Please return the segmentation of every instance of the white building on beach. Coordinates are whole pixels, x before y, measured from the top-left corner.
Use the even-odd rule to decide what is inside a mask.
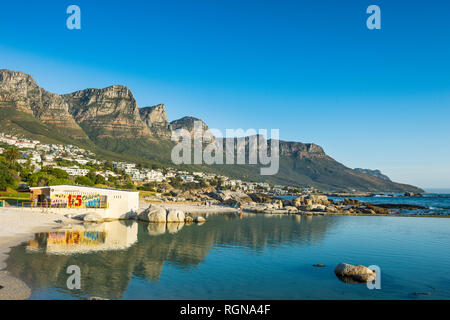
[[[53,186],[30,188],[31,192],[31,207],[43,207],[48,209],[57,213],[65,214],[69,213],[73,215],[93,213],[97,214],[104,219],[120,219],[132,212],[137,212],[139,208],[139,192],[122,190],[91,187],[71,185],[62,185],[58,186]]]

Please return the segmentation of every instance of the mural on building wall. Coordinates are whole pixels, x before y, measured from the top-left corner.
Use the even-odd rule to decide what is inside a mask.
[[[106,200],[102,201],[102,198],[100,194],[90,194],[84,195],[76,194],[63,193],[59,194],[51,194],[51,201],[52,205],[57,206],[61,205],[62,206],[72,208],[104,208],[106,205]]]

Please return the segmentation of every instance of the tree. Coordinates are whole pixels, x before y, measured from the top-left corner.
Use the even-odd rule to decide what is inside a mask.
[[[16,148],[8,148],[4,153],[5,158],[10,166],[12,166],[19,157],[20,153],[18,149]]]
[[[8,186],[9,187],[13,187],[13,189],[16,185],[17,184],[11,172],[7,166],[0,162],[0,190],[6,190]]]
[[[82,176],[77,176],[75,180],[76,183],[80,185],[90,186],[94,186],[94,182],[90,179],[88,177]]]
[[[95,184],[103,184],[103,185],[107,184],[107,182],[105,178],[101,175],[96,175],[95,180]]]
[[[49,186],[49,181],[52,177],[45,172],[41,172],[43,171],[40,172],[31,174],[28,179],[28,182],[30,186],[35,187]]]
[[[48,174],[53,176],[58,179],[67,179],[69,178],[69,174],[65,171],[61,169],[57,168],[50,167],[46,167],[42,169],[43,172],[47,172]]]
[[[126,183],[123,187],[126,189],[135,189],[135,185],[130,181]]]
[[[57,178],[53,178],[48,181],[48,184],[52,186],[63,185],[71,185],[72,183],[69,179]]]

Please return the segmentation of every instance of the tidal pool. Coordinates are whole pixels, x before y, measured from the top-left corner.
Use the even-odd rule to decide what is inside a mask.
[[[166,225],[131,222],[113,222],[96,225],[83,225],[48,233],[36,234],[35,239],[12,249],[7,262],[9,272],[29,285],[32,290],[31,299],[80,299],[92,296],[114,299],[450,299],[450,219],[444,218],[351,216],[209,215],[207,222],[202,225],[170,224]],[[334,268],[340,262],[379,266],[381,270],[381,290],[369,290],[365,284],[351,284],[342,282],[334,275]],[[67,268],[72,265],[79,266],[81,273],[81,290],[69,290],[66,283],[68,278]],[[314,264],[325,264],[322,268],[313,267]]]

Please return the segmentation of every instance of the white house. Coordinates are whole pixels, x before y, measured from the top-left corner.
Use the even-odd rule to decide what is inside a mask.
[[[56,213],[78,215],[92,213],[96,213],[104,219],[123,219],[129,212],[137,212],[139,208],[139,192],[92,187],[69,185],[62,185],[58,186],[54,186],[30,188],[32,205],[39,207],[43,206]]]

